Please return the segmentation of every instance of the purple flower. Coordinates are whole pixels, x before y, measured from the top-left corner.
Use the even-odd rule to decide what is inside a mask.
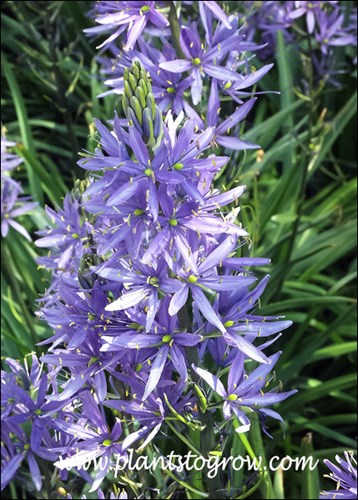
[[[324,460],[324,462],[331,472],[327,477],[328,477],[337,483],[335,490],[323,491],[320,496],[320,499],[333,499],[337,498],[348,499],[357,499],[357,469],[356,467],[357,463],[352,453],[348,452],[344,452],[344,459],[337,454],[335,458],[340,467],[337,466],[327,459]]]
[[[168,307],[168,300],[166,299],[161,303],[160,321],[153,324],[152,330],[148,333],[129,331],[116,336],[103,336],[102,341],[104,344],[101,350],[106,352],[117,351],[122,352],[124,348],[129,349],[142,349],[147,350],[150,361],[150,369],[143,396],[143,401],[147,398],[155,388],[161,378],[169,356],[174,370],[178,372],[183,381],[186,382],[188,377],[185,348],[197,345],[202,339],[200,335],[193,333],[178,330],[178,321],[176,317],[172,317],[167,313]]]
[[[101,277],[118,282],[123,284],[124,292],[120,297],[110,304],[106,306],[106,311],[114,311],[123,310],[141,304],[145,299],[148,309],[146,324],[146,333],[150,330],[159,308],[160,301],[159,294],[171,293],[179,289],[179,285],[175,280],[168,277],[168,271],[164,261],[159,262],[158,266],[148,266],[136,261],[134,265],[122,259],[117,268],[107,267],[103,267],[95,272]]]
[[[229,137],[228,135],[232,129],[234,127],[243,120],[244,120],[256,102],[256,98],[250,99],[235,110],[235,112],[221,123],[218,124],[221,105],[219,100],[218,85],[214,78],[211,83],[211,90],[208,102],[207,125],[215,127],[215,132],[213,142],[227,148],[236,150],[251,149],[256,149],[260,147],[259,145],[244,141],[236,137]]]
[[[10,226],[31,242],[31,238],[27,230],[18,222],[14,219],[27,213],[34,209],[38,204],[34,202],[29,202],[30,197],[19,197],[22,190],[20,185],[8,175],[10,171],[19,166],[23,160],[16,155],[9,152],[8,148],[16,144],[6,140],[2,134],[1,141],[1,235],[5,238],[8,234]]]
[[[239,42],[244,38],[236,31],[222,42],[210,47],[206,51],[202,47],[200,37],[195,25],[193,28],[185,27],[181,28],[181,47],[187,59],[176,59],[172,61],[162,63],[158,66],[165,70],[175,73],[180,73],[190,71],[193,78],[191,89],[192,100],[195,105],[200,102],[202,91],[202,75],[206,74],[220,81],[236,81],[239,77],[236,73],[220,65],[220,62],[224,59],[228,52],[238,46]]]
[[[316,22],[316,17],[319,16],[319,13],[323,12],[322,5],[334,5],[338,4],[338,1],[313,2],[311,1],[294,1],[294,9],[288,14],[288,18],[293,20],[298,18],[304,15],[306,16],[306,21],[308,33],[312,34],[315,28]]]
[[[99,486],[105,477],[111,465],[111,458],[113,454],[124,457],[126,456],[125,450],[131,443],[130,436],[124,439],[122,443],[119,442],[122,434],[122,428],[119,419],[116,420],[111,430],[107,424],[103,409],[99,407],[92,395],[86,391],[81,397],[83,418],[78,416],[77,422],[74,420],[58,420],[54,423],[58,429],[76,438],[76,445],[73,455],[71,449],[65,449],[57,448],[56,451],[62,453],[59,460],[54,465],[60,469],[83,467],[85,464],[101,457],[101,466],[99,471],[96,471],[96,476],[90,491],[95,491]],[[69,456],[66,456],[66,450]]]
[[[21,189],[19,185],[15,185],[7,180],[2,184],[1,195],[1,233],[3,237],[7,237],[10,226],[17,231],[29,241],[31,241],[31,238],[27,230],[18,222],[14,219],[31,211],[37,206],[37,202],[28,202],[29,198],[19,198],[19,194],[21,193]]]
[[[182,259],[180,267],[176,262],[171,262],[170,265],[173,269],[180,280],[181,284],[180,289],[174,293],[170,302],[168,311],[170,315],[174,315],[185,305],[190,291],[197,307],[206,319],[224,333],[226,329],[210,303],[204,292],[215,295],[217,291],[224,291],[237,290],[256,281],[256,278],[239,275],[235,276],[222,274],[218,275],[216,268],[223,259],[227,258],[234,248],[236,244],[236,239],[232,237],[228,237],[210,253],[204,259],[198,251],[185,245],[179,239],[177,242]]]
[[[203,1],[202,3],[205,7],[205,8],[209,9],[214,16],[223,23],[224,26],[229,29],[233,29],[228,18],[225,13],[218,4],[217,2],[213,1]],[[199,6],[200,8],[200,3]]]
[[[98,16],[95,21],[102,26],[86,29],[85,32],[89,34],[96,34],[108,31],[115,31],[98,48],[104,47],[115,40],[121,33],[127,29],[127,39],[124,49],[128,50],[132,49],[148,23],[150,23],[159,28],[163,28],[169,25],[167,19],[159,12],[155,1],[123,1],[114,3],[111,1],[100,1],[97,6]]]
[[[349,27],[348,29],[344,28],[344,14],[337,10],[335,10],[330,14],[320,10],[317,14],[318,22],[319,20],[318,27],[315,37],[320,45],[323,55],[328,56],[328,51],[329,47],[336,46],[356,45],[357,43],[356,33],[351,33]]]
[[[88,242],[88,234],[91,230],[90,224],[86,221],[83,225],[80,215],[80,205],[78,201],[74,199],[72,195],[68,194],[64,199],[63,210],[61,209],[57,212],[46,206],[46,212],[55,228],[41,231],[36,234],[43,236],[35,242],[36,246],[41,248],[46,247],[55,249],[54,261],[57,267],[61,269],[66,269],[73,255],[78,258],[82,257],[84,249],[84,244]]]
[[[129,400],[107,400],[104,405],[129,414],[140,421],[143,427],[140,430],[140,436],[145,438],[139,449],[144,449],[147,444],[153,440],[165,423],[165,418],[173,414],[165,401],[166,398],[170,405],[177,413],[182,414],[187,410],[191,411],[193,401],[190,395],[183,397],[182,394],[185,387],[185,383],[182,379],[173,385],[169,380],[163,383],[157,385],[147,398],[144,398],[144,387],[140,380],[116,372],[112,375],[132,389],[133,399]]]
[[[9,148],[10,148],[16,145],[16,143],[11,141],[6,140],[5,136],[2,132],[1,137],[1,179],[7,179],[6,174],[10,171],[18,167],[23,161],[23,159],[15,154],[10,152]]]
[[[5,360],[11,372],[1,371],[1,381],[2,389],[1,400],[2,408],[1,417],[2,461],[1,465],[2,471],[1,489],[5,488],[10,481],[16,476],[18,470],[24,461],[27,461],[35,488],[39,491],[42,486],[42,479],[40,469],[37,461],[39,457],[52,462],[57,459],[57,454],[50,450],[54,444],[50,432],[52,424],[52,415],[63,408],[63,403],[49,403],[45,400],[47,394],[53,386],[52,380],[55,374],[52,370],[48,373],[43,372],[36,356],[32,355],[31,369],[26,359],[23,366],[15,360],[9,358]]]
[[[54,330],[53,337],[42,342],[51,346],[40,360],[51,367],[51,384],[45,389],[45,379],[40,376],[37,400],[27,401],[26,392],[14,390],[14,378],[8,375],[3,379],[18,399],[7,401],[3,417],[14,424],[32,420],[38,441],[37,450],[45,443],[56,456],[61,478],[66,479],[66,467],[72,468],[87,481],[92,481],[84,469],[87,461],[101,460],[104,465],[95,475],[92,491],[99,487],[117,454],[125,460],[127,448],[140,441],[139,451],[166,430],[170,419],[192,429],[200,427],[191,388],[193,382],[189,354],[194,351],[202,362],[209,356],[220,369],[231,366],[227,391],[217,377],[200,368],[195,369],[222,396],[225,421],[238,416],[244,432],[250,426],[246,412],[258,411],[263,424],[266,417],[282,418],[265,406],[281,401],[296,391],[279,394],[274,390],[262,394],[266,379],[280,354],[268,357],[263,353],[291,323],[274,317],[263,318],[252,313],[267,283],[268,276],[253,288],[256,278],[247,266],[266,265],[269,260],[236,257],[236,250],[244,244],[247,233],[236,220],[239,208],[225,208],[242,196],[245,186],[237,186],[223,194],[213,187],[214,178],[229,159],[210,153],[214,142],[224,142],[229,128],[244,120],[256,99],[247,100],[222,123],[217,117],[220,83],[213,79],[210,116],[197,128],[198,118],[183,121],[182,109],[176,119],[171,112],[164,119],[155,101],[148,75],[137,61],[128,69],[128,60],[123,58],[123,107],[127,120],[122,122],[115,116],[112,129],[96,120],[99,139],[95,152],[78,163],[90,172],[88,180],[79,184],[65,200],[63,210],[48,211],[55,227],[40,233],[39,246],[51,248],[52,254],[41,262],[54,269],[52,283],[42,300],[40,315]],[[208,44],[219,51],[217,62],[222,62],[230,50],[223,49],[223,60],[219,47],[226,47],[226,34],[238,36],[235,21],[230,19],[230,30],[219,22],[214,32],[207,29]],[[147,67],[154,71],[156,50],[144,50]],[[244,358],[262,363],[251,373],[245,373]],[[126,434],[122,433],[121,421],[111,409],[119,412],[126,425]],[[177,104],[188,112],[184,94]],[[204,6],[206,23],[211,19],[211,10]],[[236,63],[228,57],[226,64],[237,69]],[[10,445],[6,455],[12,459],[14,453]],[[156,83],[159,89],[162,84],[159,77]],[[251,147],[241,142],[240,148]],[[37,429],[42,421],[45,429]],[[168,54],[174,54],[168,45]]]
[[[279,393],[274,390],[265,393],[261,390],[267,385],[266,377],[273,368],[282,352],[280,352],[270,357],[270,363],[261,365],[252,372],[247,375],[244,369],[244,356],[240,353],[237,354],[231,364],[228,380],[227,390],[218,377],[203,369],[192,365],[195,372],[224,400],[223,405],[223,413],[226,420],[230,419],[232,415],[236,416],[241,425],[235,429],[238,432],[247,432],[251,426],[247,411],[258,411],[261,418],[270,417],[282,421],[282,419],[278,413],[265,407],[284,400],[298,391],[295,390]]]
[[[3,490],[16,475],[18,470],[23,467],[23,461],[27,461],[30,473],[35,486],[36,490],[40,492],[42,485],[42,481],[41,472],[27,436],[23,430],[19,425],[5,421],[2,424],[2,456],[1,479],[1,490]],[[12,439],[9,438],[11,434]],[[53,456],[55,460],[56,455]]]

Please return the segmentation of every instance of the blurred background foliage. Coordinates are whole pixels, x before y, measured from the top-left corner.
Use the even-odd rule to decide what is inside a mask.
[[[228,189],[237,183],[248,185],[241,203],[240,219],[251,235],[250,255],[271,257],[272,264],[264,269],[272,278],[261,305],[261,313],[284,315],[295,323],[278,341],[283,354],[277,366],[277,375],[286,390],[297,388],[300,393],[279,406],[286,423],[286,431],[273,427],[274,440],[264,439],[267,456],[312,454],[312,447],[317,458],[333,458],[334,454],[355,448],[356,426],[356,173],[356,73],[353,67],[340,77],[340,87],[303,87],[304,72],[309,75],[310,63],[292,46],[286,46],[278,36],[274,68],[258,85],[258,90],[280,90],[280,94],[261,95],[241,132],[243,138],[261,144],[262,150],[233,154],[231,160],[215,181],[219,188]],[[95,45],[84,36],[82,29],[93,24],[87,17],[92,2],[82,1],[2,1],[2,55],[1,86],[2,123],[9,139],[18,142],[14,149],[25,161],[15,174],[25,192],[40,204],[23,222],[35,239],[35,231],[46,226],[43,204],[54,207],[61,205],[64,195],[72,188],[74,179],[84,177],[84,171],[77,166],[78,152],[84,149],[93,150],[96,144],[93,119],[111,120],[115,109],[120,109],[118,96],[96,97],[104,88],[96,59]],[[49,283],[45,274],[34,262],[39,249],[11,231],[9,237],[2,241],[2,344],[4,356],[22,357],[35,349],[34,343],[51,335],[48,327],[36,321],[36,301]],[[323,467],[302,478],[302,472],[277,471],[274,481],[276,498],[316,498],[320,487],[329,486],[321,480]],[[245,453],[241,443],[232,442],[236,451]],[[339,48],[338,57],[345,60],[345,48]],[[235,104],[226,102],[228,113]],[[255,66],[260,67],[260,61],[255,59]],[[233,11],[237,2],[230,2]]]

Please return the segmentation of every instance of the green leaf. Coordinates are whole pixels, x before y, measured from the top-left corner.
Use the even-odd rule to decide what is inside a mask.
[[[11,67],[7,60],[5,54],[2,54],[2,63],[5,76],[9,86],[16,111],[23,143],[28,150],[32,157],[35,157],[36,153],[33,143],[32,135],[25,104],[22,97],[19,87]],[[38,180],[27,160],[25,162],[27,170],[31,194],[34,200],[43,201],[43,194],[40,188]]]
[[[320,490],[318,469],[316,468],[310,471],[310,467],[306,467],[302,472],[303,478],[301,483],[302,485],[302,498],[310,500],[312,499],[316,500],[319,496]],[[312,441],[312,434],[308,433],[302,440],[301,446],[302,456],[315,458],[313,446]]]
[[[347,124],[351,121],[357,112],[357,92],[355,92],[349,100],[345,104],[339,112],[327,126],[328,132],[316,156],[312,160],[308,168],[308,175],[310,178],[326,158],[333,145],[337,139],[342,133]]]
[[[291,71],[290,54],[288,52],[283,33],[281,30],[277,30],[276,35],[277,38],[276,43],[276,56],[279,78],[280,100],[281,110],[291,107],[294,101],[293,84],[293,79]],[[284,168],[289,169],[294,163],[294,147],[290,146],[285,152],[283,156]],[[291,131],[294,127],[294,118],[292,114],[289,114],[283,123],[283,131]]]

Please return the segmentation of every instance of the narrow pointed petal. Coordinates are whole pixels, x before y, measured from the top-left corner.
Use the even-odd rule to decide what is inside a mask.
[[[189,287],[185,284],[179,291],[175,292],[171,299],[168,311],[168,313],[172,316],[176,315],[181,308],[185,305],[187,300],[189,291]]]
[[[222,397],[225,398],[227,397],[227,393],[224,386],[220,380],[214,375],[207,371],[192,364],[192,368],[195,372],[198,375],[205,380],[206,383],[218,394]]]
[[[213,64],[205,63],[203,66],[203,70],[210,76],[215,78],[220,81],[235,81],[240,79],[241,78],[239,74],[235,72],[224,67],[215,65]]]
[[[149,377],[146,385],[144,394],[142,399],[143,401],[147,399],[149,395],[150,395],[157,385],[164,369],[167,358],[169,346],[163,346],[159,351],[152,365]]]
[[[110,304],[105,307],[105,311],[112,311],[123,310],[138,304],[148,296],[149,292],[149,288],[141,288],[124,294],[116,300]]]
[[[201,274],[216,266],[232,252],[235,247],[236,243],[236,237],[230,236],[223,241],[218,247],[209,254],[203,263],[199,265],[199,270]]]
[[[165,62],[159,64],[159,68],[175,73],[181,73],[186,71],[190,71],[192,67],[192,63],[189,61],[180,59],[176,59],[178,60],[174,60]]]
[[[240,398],[243,404],[248,406],[255,405],[262,406],[274,404],[282,401],[286,399],[292,395],[297,393],[297,390],[287,391],[289,392],[277,393],[268,393],[261,395],[257,395],[254,397],[244,397]]]
[[[196,305],[203,315],[210,323],[218,328],[223,334],[227,331],[224,326],[215,312],[211,305],[209,301],[201,290],[196,287],[191,287],[193,297]]]
[[[262,363],[271,364],[270,359],[259,349],[239,335],[229,334],[231,333],[225,333],[224,337],[228,344],[236,346],[239,350],[243,352],[247,357]]]

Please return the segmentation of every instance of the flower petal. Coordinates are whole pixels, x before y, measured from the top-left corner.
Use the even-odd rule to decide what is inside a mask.
[[[225,398],[227,397],[227,393],[224,386],[220,380],[214,375],[207,371],[192,364],[192,368],[195,372],[198,375],[205,380],[206,383],[218,394],[222,397]]]

